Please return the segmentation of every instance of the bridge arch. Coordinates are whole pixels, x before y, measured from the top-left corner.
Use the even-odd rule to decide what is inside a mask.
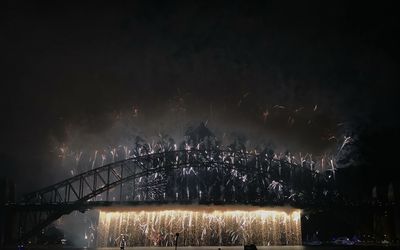
[[[323,190],[315,187],[327,186],[326,178],[318,172],[281,160],[274,159],[264,155],[241,151],[205,150],[193,150],[185,150],[169,151],[143,155],[109,164],[90,170],[34,192],[25,195],[19,203],[9,205],[18,211],[19,239],[23,241],[29,239],[58,218],[75,210],[84,211],[90,207],[118,204],[124,204],[135,205],[145,203],[189,203],[193,202],[207,204],[239,204],[278,205],[289,204],[302,207],[304,200],[318,199]]]

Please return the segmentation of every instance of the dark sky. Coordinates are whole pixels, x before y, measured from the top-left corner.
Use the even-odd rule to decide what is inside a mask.
[[[215,3],[200,1],[139,1],[118,5],[111,3],[72,4],[67,1],[55,4],[17,1],[5,1],[0,8],[1,112],[1,139],[0,150],[2,175],[36,187],[35,178],[53,173],[48,171],[49,138],[66,139],[65,126],[82,127],[99,136],[110,127],[118,113],[132,112],[133,105],[138,108],[145,121],[150,123],[165,119],[165,113],[178,106],[197,121],[213,118],[215,127],[222,121],[227,125],[241,126],[253,133],[276,133],[294,140],[302,140],[312,150],[324,147],[321,138],[337,133],[337,123],[345,123],[347,129],[361,133],[365,152],[384,153],[396,153],[389,143],[398,142],[398,65],[399,61],[398,44],[399,23],[398,11],[388,2],[377,5],[365,5],[335,2],[327,3],[323,1],[306,4],[302,2],[275,4],[267,2],[229,1]],[[305,115],[297,115],[295,126],[287,128],[287,119],[299,107]],[[274,105],[286,106],[283,117],[275,114]],[[272,118],[270,122],[263,122],[262,113],[268,109]],[[311,118],[314,127],[305,126]],[[319,110],[312,111],[316,104]]]

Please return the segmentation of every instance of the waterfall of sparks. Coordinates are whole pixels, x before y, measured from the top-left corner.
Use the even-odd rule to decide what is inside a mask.
[[[98,228],[97,245],[103,247],[114,246],[119,244],[118,240],[122,234],[127,240],[127,246],[174,246],[176,233],[179,233],[178,246],[227,246],[248,244],[265,245],[297,245],[301,244],[301,224],[300,217],[301,211],[296,209],[287,210],[267,210],[263,209],[253,210],[208,210],[199,208],[183,210],[179,209],[169,210],[156,210],[152,209],[129,211],[100,211]]]

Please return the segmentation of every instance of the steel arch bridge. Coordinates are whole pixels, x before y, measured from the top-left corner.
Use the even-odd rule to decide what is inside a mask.
[[[267,155],[243,152],[215,150],[177,150],[143,155],[109,164],[90,170],[34,192],[25,195],[19,203],[7,205],[17,213],[18,237],[21,242],[25,241],[34,236],[51,223],[63,215],[68,214],[75,210],[83,211],[98,206],[107,206],[115,204],[124,205],[135,205],[153,203],[159,204],[169,203],[228,204],[279,205],[289,204],[296,207],[300,207],[319,202],[329,186],[329,178],[322,174],[289,162],[272,158]]]

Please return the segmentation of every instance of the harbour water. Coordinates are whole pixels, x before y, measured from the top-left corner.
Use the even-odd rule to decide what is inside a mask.
[[[376,249],[389,250],[400,249],[400,246],[374,245],[370,245],[366,246],[362,245],[354,245],[352,246],[257,246],[257,250],[332,250],[351,249],[368,250],[372,250]],[[30,249],[41,250],[50,250],[54,249],[56,250],[60,249],[77,250],[117,250],[121,248],[117,247],[93,248],[79,248],[63,246],[40,246],[32,247],[34,246],[25,248],[26,250]],[[242,250],[245,248],[242,246],[208,246],[206,247],[178,247],[177,250],[181,249],[182,250],[218,250],[219,248],[222,250]],[[175,250],[175,247],[126,247],[125,250]],[[18,248],[8,247],[3,250],[19,249]]]

